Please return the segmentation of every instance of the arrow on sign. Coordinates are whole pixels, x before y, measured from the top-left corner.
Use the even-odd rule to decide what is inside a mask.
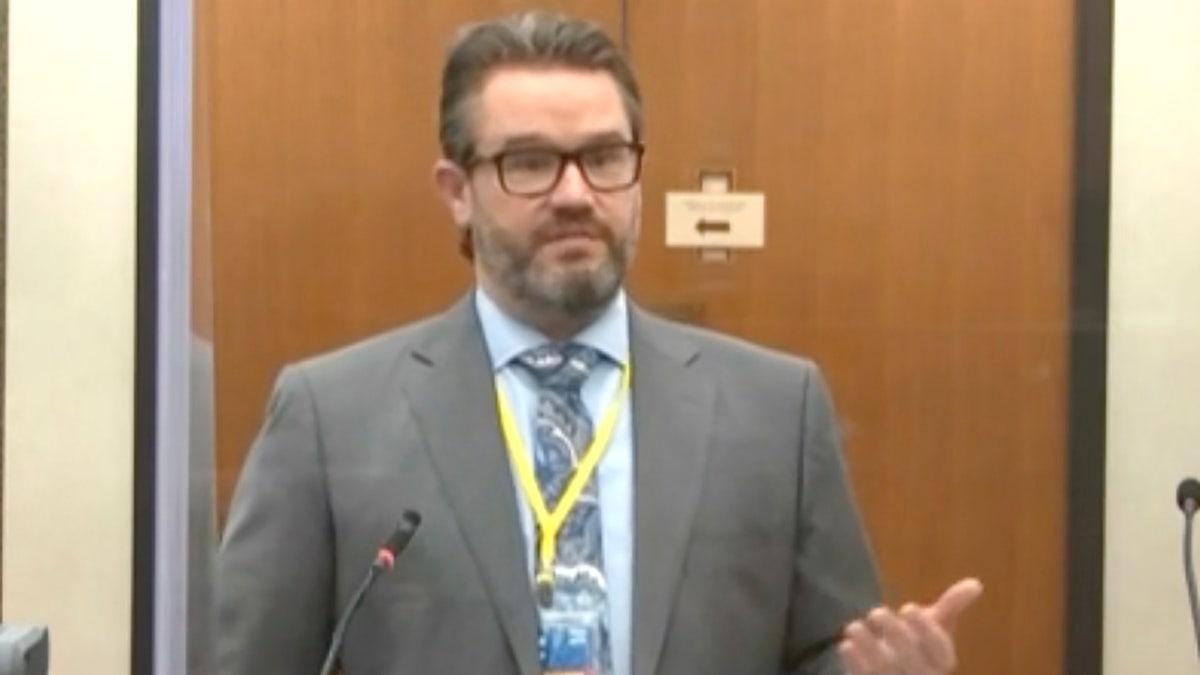
[[[702,235],[708,233],[728,233],[732,230],[729,221],[717,221],[701,219],[696,224],[695,228],[698,233]]]

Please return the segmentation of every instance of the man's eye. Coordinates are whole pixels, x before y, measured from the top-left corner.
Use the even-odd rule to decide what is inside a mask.
[[[596,148],[588,151],[584,156],[584,161],[590,168],[599,169],[609,168],[621,164],[627,160],[629,154],[627,148],[620,146],[608,147]]]
[[[521,153],[509,155],[505,160],[506,168],[518,171],[536,171],[545,170],[553,167],[557,160],[556,155],[551,153],[537,152],[531,152],[529,153]]]

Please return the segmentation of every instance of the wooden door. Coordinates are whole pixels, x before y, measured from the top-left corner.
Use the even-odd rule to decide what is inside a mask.
[[[966,574],[981,575],[988,587],[984,600],[963,626],[962,672],[973,675],[1058,674],[1062,660],[1069,250],[1073,3],[1062,0],[875,2],[865,1],[678,0],[631,3],[628,21],[631,54],[645,92],[648,130],[645,235],[632,286],[647,303],[675,309],[712,327],[817,359],[830,381],[842,422],[855,485],[876,546],[889,602],[932,598],[945,584]],[[724,264],[663,246],[664,192],[697,188],[700,170],[734,170],[735,187],[767,194],[766,249],[735,254]]]

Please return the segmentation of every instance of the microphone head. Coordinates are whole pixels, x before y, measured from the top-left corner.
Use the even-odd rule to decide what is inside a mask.
[[[407,509],[402,515],[400,524],[378,549],[373,567],[379,571],[390,571],[394,565],[397,557],[408,545],[415,533],[421,521],[421,514]]]
[[[1178,507],[1185,511],[1195,511],[1200,505],[1200,481],[1192,477],[1188,477],[1181,481],[1178,486],[1176,498]]]
[[[407,525],[410,529],[415,530],[420,524],[422,519],[420,513],[412,510],[405,510],[402,515],[401,519],[403,524]]]
[[[421,517],[419,513],[411,510],[405,510],[401,517],[401,521],[394,531],[384,544],[383,548],[387,550],[393,555],[399,554],[408,544],[414,535],[421,522]]]

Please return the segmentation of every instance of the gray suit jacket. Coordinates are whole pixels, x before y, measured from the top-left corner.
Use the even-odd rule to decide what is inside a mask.
[[[497,421],[492,370],[470,295],[445,314],[284,369],[274,389],[264,425],[248,456],[233,501],[218,561],[218,660],[223,675],[302,675],[318,671],[337,617],[404,509],[420,510],[424,522],[391,573],[378,579],[348,632],[343,658],[346,675],[537,675],[536,612],[514,485]],[[847,484],[830,397],[813,363],[648,315],[631,308],[632,405],[635,451],[633,675],[777,675],[782,672],[828,675],[840,672],[834,648],[844,624],[879,602],[871,555]]]

